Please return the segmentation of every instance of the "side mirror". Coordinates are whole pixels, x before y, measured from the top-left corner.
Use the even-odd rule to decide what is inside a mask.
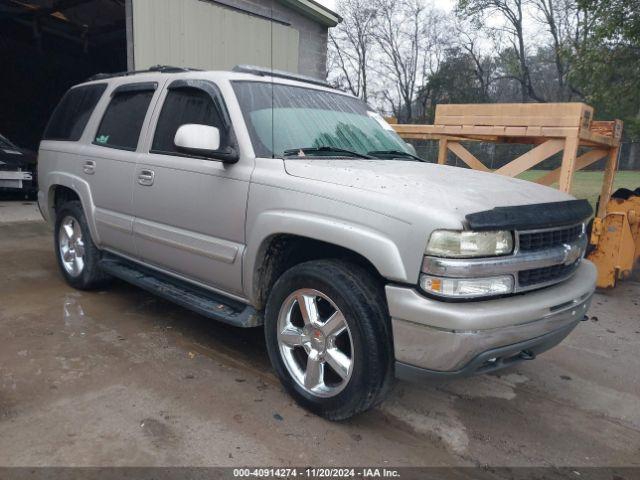
[[[405,142],[409,150],[412,154],[417,156],[417,152],[414,146],[414,145],[409,142]]]
[[[214,156],[220,150],[220,131],[217,127],[195,124],[184,124],[177,131],[174,139],[174,143],[176,147],[189,153],[205,156]]]

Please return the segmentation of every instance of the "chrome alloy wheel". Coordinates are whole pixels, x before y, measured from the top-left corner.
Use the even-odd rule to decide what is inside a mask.
[[[289,373],[306,392],[319,397],[332,397],[341,392],[347,385],[353,372],[354,357],[352,336],[343,314],[330,298],[317,290],[309,289],[301,289],[292,293],[283,303],[278,316],[278,343],[281,356]]]
[[[85,246],[83,240],[81,227],[78,221],[73,216],[66,216],[60,224],[60,228],[58,233],[59,243],[59,253],[64,268],[68,274],[74,277],[80,276],[84,270],[85,262]]]

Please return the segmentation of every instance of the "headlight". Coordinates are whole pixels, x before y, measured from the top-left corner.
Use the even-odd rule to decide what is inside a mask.
[[[509,275],[484,278],[454,278],[438,277],[422,274],[420,278],[420,286],[425,292],[444,297],[459,298],[470,298],[501,295],[512,293],[514,285],[514,281],[513,277]]]
[[[484,232],[441,230],[436,230],[431,235],[425,253],[432,256],[459,258],[472,257],[483,257],[505,255],[511,253],[513,249],[513,238],[511,232],[507,231],[490,231]]]

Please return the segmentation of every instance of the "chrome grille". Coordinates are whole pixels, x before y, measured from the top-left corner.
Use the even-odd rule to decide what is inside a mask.
[[[531,251],[540,250],[564,244],[569,244],[575,242],[582,234],[584,229],[583,224],[579,224],[570,227],[566,227],[552,230],[545,230],[519,233],[519,247],[520,251]]]
[[[583,256],[586,244],[584,223],[575,225],[535,230],[516,232],[517,240],[517,250],[520,255],[543,253],[547,250],[567,249],[564,260],[553,265],[548,265],[537,268],[521,270],[517,272],[518,290],[525,290],[538,288],[560,282],[570,277],[577,269]],[[579,259],[575,258],[575,254],[579,254]],[[574,248],[581,248],[577,253]],[[574,256],[569,256],[570,251]]]

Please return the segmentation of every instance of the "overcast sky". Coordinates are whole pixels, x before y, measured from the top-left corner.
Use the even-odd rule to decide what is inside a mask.
[[[438,7],[446,11],[452,10],[457,0],[432,0],[432,3]],[[334,11],[336,10],[336,4],[341,0],[314,0],[317,2],[325,6]]]
[[[335,11],[336,1],[337,0],[315,0],[319,3]]]
[[[451,12],[454,10],[457,0],[428,0],[430,4],[446,12]],[[528,12],[528,17],[525,23],[525,31],[530,35],[535,35],[539,34],[539,24],[532,22],[531,13],[528,9],[525,9],[525,16]],[[342,0],[314,0],[317,2],[325,6],[334,11],[336,11],[336,5]],[[485,20],[489,25],[494,26],[504,22],[505,21],[496,15],[485,18]]]

